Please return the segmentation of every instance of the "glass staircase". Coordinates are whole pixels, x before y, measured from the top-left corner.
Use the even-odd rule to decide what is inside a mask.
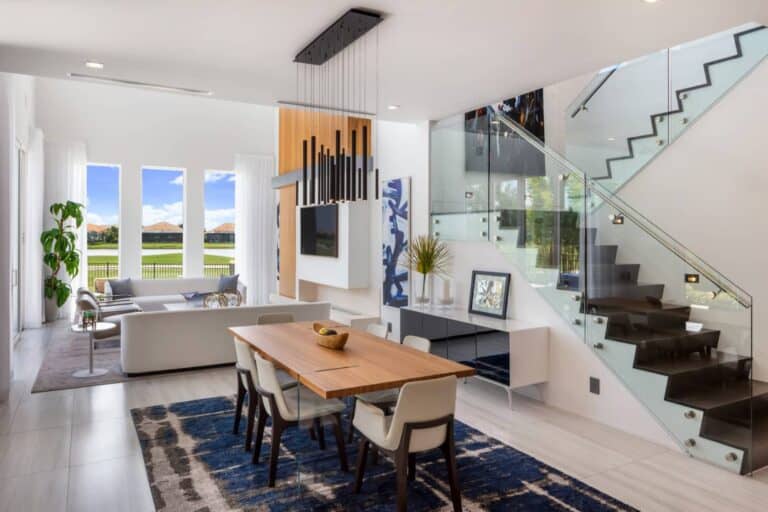
[[[603,69],[593,77],[566,110],[566,158],[593,179],[600,181],[604,189],[614,193],[674,141],[733,87],[763,61],[768,53],[768,28],[755,23],[750,23],[724,32]]]
[[[562,318],[590,350],[613,372],[689,455],[743,475],[768,465],[768,383],[752,380],[752,297],[617,196],[617,184],[631,176],[616,173],[605,179],[606,153],[598,155],[602,165],[588,173],[532,135],[497,108],[488,107],[483,129],[459,116],[435,123],[431,132],[431,234],[443,240],[491,242]],[[494,147],[514,155],[511,166],[493,166]],[[639,171],[647,160],[636,160],[631,173]],[[742,35],[740,44],[745,48],[747,35],[763,32],[758,30]],[[690,121],[704,111],[686,111]]]

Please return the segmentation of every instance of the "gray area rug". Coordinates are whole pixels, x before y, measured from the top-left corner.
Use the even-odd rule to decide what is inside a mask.
[[[74,333],[66,329],[56,328],[52,334],[48,348],[32,389],[32,393],[78,388],[138,380],[148,378],[157,377],[158,373],[135,376],[127,376],[123,374],[120,362],[120,338],[111,338],[95,342],[94,354],[94,368],[103,368],[109,371],[103,376],[84,378],[73,378],[73,372],[88,368],[88,337],[82,334]],[[174,371],[166,373],[179,373],[179,371]]]

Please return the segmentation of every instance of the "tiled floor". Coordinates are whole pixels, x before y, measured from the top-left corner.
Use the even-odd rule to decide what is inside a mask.
[[[151,511],[153,507],[136,435],[129,415],[130,408],[234,393],[234,377],[231,369],[217,369],[102,386],[33,395],[29,393],[53,329],[27,330],[15,351],[16,376],[10,401],[0,405],[0,511]],[[459,386],[457,418],[643,510],[738,511],[763,511],[768,500],[768,471],[751,478],[735,476],[641,439],[519,396],[510,410],[504,390],[475,380]]]

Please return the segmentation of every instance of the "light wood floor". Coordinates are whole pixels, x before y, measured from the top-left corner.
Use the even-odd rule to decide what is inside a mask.
[[[216,369],[82,389],[33,394],[29,393],[54,328],[26,331],[14,352],[16,373],[10,401],[0,405],[0,511],[151,511],[153,507],[137,439],[129,415],[130,408],[233,393],[235,380],[231,369]],[[768,502],[768,471],[749,478],[736,476],[644,440],[519,396],[509,409],[506,394],[501,388],[472,379],[459,387],[457,418],[642,510],[729,511],[764,511]]]

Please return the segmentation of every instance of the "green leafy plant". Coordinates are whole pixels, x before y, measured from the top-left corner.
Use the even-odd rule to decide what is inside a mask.
[[[446,275],[451,260],[447,245],[443,242],[434,237],[427,235],[423,235],[415,238],[411,243],[406,253],[406,256],[409,266],[422,275],[422,288],[421,297],[426,298],[425,288],[428,275],[435,274],[442,276]]]
[[[40,240],[44,250],[43,261],[50,269],[50,275],[45,279],[44,288],[45,296],[49,299],[55,299],[58,307],[62,307],[71,294],[71,287],[69,283],[59,277],[62,267],[70,277],[75,277],[79,273],[80,259],[80,252],[77,248],[77,238],[76,229],[83,224],[83,204],[68,201],[64,203],[55,203],[50,206],[49,210],[55,222],[55,227],[42,233]]]

